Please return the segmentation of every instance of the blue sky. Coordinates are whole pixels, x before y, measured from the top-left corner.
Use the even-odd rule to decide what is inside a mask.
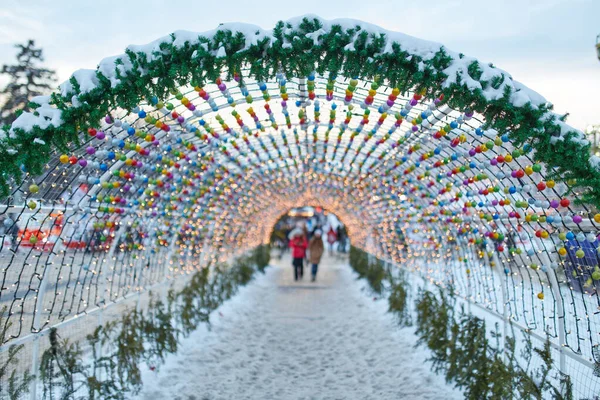
[[[553,103],[557,112],[570,112],[569,123],[583,130],[589,124],[600,123],[600,64],[594,50],[596,35],[600,33],[600,0],[440,0],[416,1],[394,0],[356,1],[306,0],[295,2],[273,1],[190,1],[184,2],[109,0],[27,0],[1,0],[0,5],[0,64],[11,62],[15,54],[12,44],[32,38],[44,48],[47,66],[56,69],[62,82],[77,68],[94,68],[102,58],[121,53],[128,44],[144,44],[175,30],[182,29],[201,32],[215,27],[222,22],[247,22],[270,28],[279,20],[309,13],[317,14],[324,18],[356,18],[417,37],[442,43],[451,49],[490,62],[512,74],[514,78],[540,93]]]

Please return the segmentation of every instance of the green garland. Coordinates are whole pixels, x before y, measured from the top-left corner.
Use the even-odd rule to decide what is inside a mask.
[[[369,32],[358,24],[350,29],[334,23],[328,31],[322,30],[323,22],[316,18],[305,18],[297,25],[280,21],[273,30],[272,37],[256,35],[258,39],[254,43],[242,33],[220,28],[210,37],[200,36],[193,42],[180,43],[174,33],[151,55],[129,49],[123,57],[115,60],[115,75],[120,81],[113,87],[109,78],[100,71],[96,71],[97,87],[84,93],[74,76],[70,80],[73,89],[64,96],[54,92],[50,104],[62,111],[62,124],[43,129],[36,125],[29,133],[17,128],[12,130],[12,134],[0,140],[0,196],[9,195],[8,183],[11,178],[21,180],[21,164],[30,174],[39,175],[50,157],[52,149],[77,148],[80,133],[90,127],[98,127],[101,119],[116,107],[131,110],[143,100],[155,96],[162,100],[176,87],[187,84],[200,85],[216,79],[226,68],[230,75],[248,66],[251,76],[260,81],[272,78],[278,70],[289,76],[303,77],[314,71],[323,74],[327,72],[370,80],[375,79],[402,90],[424,92],[426,97],[444,94],[446,103],[454,109],[478,112],[486,118],[485,128],[493,128],[500,132],[510,132],[510,138],[516,146],[530,144],[535,151],[535,160],[549,165],[549,178],[565,181],[576,179],[573,185],[581,190],[580,201],[600,206],[600,175],[590,163],[589,146],[570,139],[578,132],[563,132],[563,140],[553,144],[552,137],[561,133],[561,125],[548,104],[515,106],[511,101],[512,86],[506,86],[502,97],[496,100],[487,100],[482,91],[491,88],[498,89],[509,77],[501,73],[489,81],[483,79],[481,63],[474,61],[468,67],[468,77],[457,75],[457,80],[445,85],[448,77],[444,71],[457,61],[442,46],[430,59],[411,53],[395,41],[386,53],[386,34]],[[478,83],[482,88],[469,88],[464,82],[467,78]],[[37,137],[50,145],[45,147],[32,142]],[[226,57],[215,56],[220,48],[225,48]],[[132,66],[121,73],[125,61]],[[71,103],[74,95],[78,98],[78,107]],[[3,128],[8,132],[10,125]]]

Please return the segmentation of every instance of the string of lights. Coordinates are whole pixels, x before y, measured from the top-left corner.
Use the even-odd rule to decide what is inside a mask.
[[[450,287],[467,300],[500,314],[507,312],[510,320],[539,335],[564,340],[563,347],[595,363],[600,331],[598,292],[600,281],[598,262],[600,216],[592,202],[586,201],[577,176],[557,173],[558,167],[540,162],[541,148],[514,138],[511,131],[518,122],[506,120],[504,132],[493,128],[485,113],[470,107],[457,109],[444,89],[414,84],[376,74],[363,75],[317,66],[303,73],[290,67],[267,68],[266,76],[247,61],[238,68],[232,63],[203,76],[204,80],[178,78],[163,97],[131,88],[137,102],[134,107],[112,106],[101,119],[70,126],[78,136],[60,150],[37,139],[50,155],[40,174],[24,171],[23,180],[9,179],[9,189],[0,210],[4,232],[0,237],[1,292],[1,344],[104,306],[161,282],[206,267],[208,260],[225,260],[269,241],[271,226],[289,209],[303,205],[318,205],[336,214],[347,227],[353,245],[419,274],[438,286]],[[38,114],[50,105],[38,106]],[[506,119],[515,115],[506,109]]]

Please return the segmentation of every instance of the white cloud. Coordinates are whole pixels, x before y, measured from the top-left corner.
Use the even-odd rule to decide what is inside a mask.
[[[22,13],[4,8],[0,8],[0,44],[11,44],[23,41],[25,37],[30,37],[33,35],[39,35],[44,30],[44,26],[40,21],[33,18],[27,13]]]
[[[600,123],[600,64],[590,53],[589,60],[574,60],[555,63],[548,63],[540,61],[514,61],[504,60],[501,67],[511,72],[514,78],[541,94],[547,99],[554,104],[555,112],[563,114],[568,112],[570,114],[567,121],[571,125],[579,129],[584,129],[587,125]]]

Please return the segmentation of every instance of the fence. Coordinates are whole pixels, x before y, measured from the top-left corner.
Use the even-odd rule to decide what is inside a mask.
[[[0,371],[0,397],[40,399],[40,361],[44,352],[49,346],[48,335],[52,327],[72,343],[82,342],[99,327],[120,319],[127,309],[147,309],[151,291],[165,302],[168,291],[182,287],[195,272],[230,259],[243,252],[246,248],[235,248],[225,253],[226,246],[216,252],[206,245],[195,246],[195,240],[206,242],[216,224],[209,225],[203,236],[193,236],[182,230],[180,225],[161,225],[150,219],[143,224],[139,222],[143,214],[126,214],[119,218],[108,218],[98,209],[81,207],[77,202],[56,202],[48,201],[32,210],[25,204],[5,205],[2,209],[4,231],[0,238],[0,264],[2,268],[2,286],[0,292]],[[83,193],[78,202],[89,201],[89,193]],[[53,190],[52,185],[43,185],[44,189]],[[23,395],[17,390],[21,384],[20,391],[30,393]],[[28,375],[37,377],[29,382]],[[45,191],[42,198],[49,196]]]
[[[439,297],[439,293],[452,294],[454,312],[457,316],[463,307],[466,313],[485,321],[487,325],[487,336],[490,342],[499,339],[505,362],[510,346],[510,339],[515,341],[510,351],[531,375],[545,364],[543,359],[531,359],[531,349],[542,349],[548,341],[553,373],[550,378],[556,387],[565,390],[565,384],[560,378],[568,375],[572,388],[572,394],[574,399],[598,399],[600,395],[600,364],[598,360],[598,325],[595,317],[598,313],[598,301],[595,288],[588,285],[574,286],[559,268],[532,268],[528,265],[518,265],[523,261],[514,257],[507,257],[488,244],[475,249],[459,237],[452,245],[435,246],[432,240],[428,249],[424,244],[431,232],[412,225],[403,227],[408,244],[419,249],[418,253],[401,259],[391,259],[379,252],[381,259],[380,275],[371,271],[372,276],[378,277],[372,286],[379,287],[385,265],[391,277],[384,294],[390,295],[390,284],[398,274],[409,299],[402,299],[402,310],[394,310],[390,300],[390,309],[404,315],[404,321],[416,318],[417,313],[414,304],[421,291],[429,290]],[[526,343],[530,343],[529,358],[523,359]],[[545,391],[541,398],[561,398]],[[512,398],[521,398],[513,385]],[[377,264],[377,259],[372,257],[369,264]],[[369,273],[366,269],[363,275],[369,279]],[[536,399],[533,390],[528,396]],[[371,251],[377,247],[371,242]],[[539,257],[544,257],[544,253],[538,252]],[[533,257],[525,257],[531,263]]]
[[[15,287],[11,304],[34,302],[35,306],[30,313],[22,312],[17,320],[10,312],[3,320],[5,344],[0,349],[0,397],[13,399],[28,398],[53,398],[59,395],[65,398],[125,398],[128,392],[138,390],[140,382],[135,378],[143,360],[154,369],[166,352],[173,352],[163,342],[170,337],[176,342],[181,334],[186,335],[216,307],[235,292],[236,286],[247,283],[256,265],[261,270],[268,262],[268,256],[257,250],[249,257],[236,258],[244,250],[232,251],[229,257],[211,254],[209,250],[191,260],[186,260],[188,255],[183,251],[173,256],[173,243],[160,249],[160,242],[130,249],[120,239],[130,226],[126,221],[115,230],[111,245],[95,250],[72,248],[57,250],[58,245],[10,250],[11,258],[15,259],[21,252],[45,256],[43,273],[38,282],[32,299]],[[60,256],[99,266],[91,272],[99,276],[90,285],[97,286],[90,301],[69,313],[62,306],[76,296],[88,295],[89,289],[77,289],[77,285],[86,287],[81,277],[62,279],[60,272],[53,271],[53,259]],[[126,338],[132,328],[134,340],[115,350],[116,344],[124,334]],[[13,321],[20,322],[20,327],[13,329]],[[126,378],[122,383],[117,380],[118,375]],[[30,327],[31,333],[22,333],[24,329]],[[134,354],[137,345],[144,346]],[[102,354],[112,348],[110,355]],[[186,246],[178,242],[179,248]],[[150,350],[145,349],[150,342]]]

